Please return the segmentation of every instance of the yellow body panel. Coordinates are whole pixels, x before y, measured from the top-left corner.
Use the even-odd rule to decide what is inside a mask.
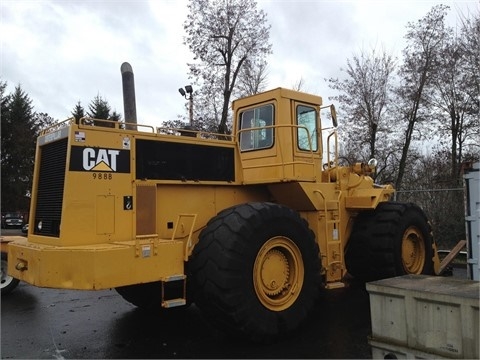
[[[167,241],[151,240],[135,242],[120,242],[109,244],[100,244],[85,246],[55,246],[35,244],[24,239],[16,241],[9,254],[8,272],[14,277],[40,287],[45,287],[90,290],[106,289],[118,286],[155,281],[174,275],[183,274],[183,255],[184,247],[182,241]]]

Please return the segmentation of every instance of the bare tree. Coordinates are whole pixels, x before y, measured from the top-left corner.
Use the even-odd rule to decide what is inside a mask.
[[[467,126],[463,125],[464,132],[462,135],[463,146],[461,148],[460,159],[463,160],[463,154],[467,152],[474,155],[477,161],[480,157],[480,144],[478,140],[480,133],[480,75],[480,8],[477,8],[477,12],[468,17],[465,16],[461,17],[461,33],[459,41],[460,48],[462,51],[464,60],[463,67],[465,71],[462,86],[468,89],[466,93],[469,105],[466,108],[466,115],[469,119]]]
[[[478,73],[480,69],[478,65],[479,49],[468,46],[479,46],[480,26],[470,26],[475,22],[464,17],[462,31],[458,36],[452,30],[446,37],[441,50],[443,56],[439,59],[440,63],[433,72],[433,79],[429,93],[431,93],[428,104],[429,108],[438,115],[437,120],[442,143],[449,147],[450,169],[450,179],[454,182],[462,181],[459,175],[460,165],[463,160],[463,153],[464,147],[473,142],[478,143],[478,136],[480,136],[479,103]],[[475,59],[476,54],[477,68],[470,61]],[[472,41],[477,43],[468,44]]]
[[[459,41],[459,45],[465,59],[465,67],[467,75],[465,79],[466,84],[471,90],[468,95],[472,97],[472,107],[471,112],[478,114],[480,109],[480,100],[479,96],[480,92],[480,76],[478,75],[480,70],[480,7],[478,12],[473,14],[469,17],[464,15],[460,17],[461,27],[461,32]]]
[[[430,118],[426,104],[429,100],[427,91],[427,87],[432,83],[435,70],[440,66],[443,55],[442,50],[447,39],[449,32],[445,25],[445,17],[449,6],[437,5],[428,12],[426,16],[414,23],[408,23],[406,37],[407,45],[403,52],[403,62],[399,74],[401,79],[396,91],[398,108],[399,122],[403,123],[402,132],[399,137],[401,149],[401,154],[398,165],[398,173],[396,178],[395,187],[401,189],[412,141],[420,136],[420,132],[416,134],[420,126]]]
[[[292,85],[292,89],[296,91],[300,91],[304,90],[305,82],[303,77],[301,77]]]
[[[265,60],[260,60],[256,63],[251,63],[253,61],[247,60],[242,68],[241,75],[239,76],[238,93],[239,96],[244,96],[253,95],[265,90],[267,83],[267,64]]]
[[[395,66],[395,62],[391,55],[387,54],[384,50],[379,53],[374,48],[370,53],[362,52],[358,55],[354,55],[352,59],[348,59],[346,69],[341,69],[348,75],[342,80],[335,78],[328,79],[329,87],[336,91],[340,94],[329,99],[339,101],[346,115],[344,124],[340,129],[346,141],[342,145],[344,155],[351,161],[358,160],[359,155],[367,160],[374,157],[380,157],[384,162],[379,164],[384,169],[391,156],[390,149],[388,145],[389,129],[388,109],[391,101],[392,81]]]
[[[216,109],[221,108],[218,130],[219,133],[228,133],[227,122],[231,97],[241,76],[247,74],[258,75],[264,64],[263,60],[267,54],[271,53],[271,45],[269,41],[269,27],[266,14],[263,10],[258,10],[256,1],[252,0],[191,0],[188,5],[189,13],[184,24],[186,35],[184,41],[195,56],[193,63],[189,64],[190,76],[202,86],[198,92],[211,93],[216,102]],[[198,98],[195,105],[198,106]]]

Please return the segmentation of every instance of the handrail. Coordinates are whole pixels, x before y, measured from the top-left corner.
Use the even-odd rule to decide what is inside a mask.
[[[42,136],[46,134],[51,133],[58,130],[66,127],[71,124],[74,120],[74,118],[72,117],[54,124],[44,129],[40,132],[40,136]]]
[[[312,148],[312,143],[310,135],[310,132],[307,127],[303,125],[289,124],[276,124],[274,125],[270,125],[258,127],[253,127],[241,129],[237,132],[237,136],[244,132],[251,131],[256,131],[266,129],[271,129],[283,128],[287,127],[288,128],[292,128],[305,129],[307,133],[308,138],[309,150],[302,150],[305,151],[309,151],[312,156],[312,160],[314,152]],[[262,148],[257,148],[259,149],[252,149],[254,150],[258,150]]]
[[[111,120],[93,118],[91,117],[83,117],[79,119],[78,124],[79,126],[92,127],[94,128],[97,127],[105,128],[103,127],[111,128],[119,130],[127,130],[140,131],[139,128],[143,128],[147,129],[151,131],[151,133],[155,133],[154,126],[132,123],[128,123]],[[94,125],[99,123],[104,125],[99,125]],[[112,124],[114,126],[108,126],[108,124]]]
[[[190,214],[184,213],[180,213],[182,214],[178,214],[177,220],[174,227],[172,235],[171,242],[178,238],[184,238],[185,236],[181,237],[177,235],[177,231],[180,228],[185,231],[186,230],[188,231],[187,239],[185,243],[184,256],[184,261],[188,261],[189,256],[190,256],[193,249],[192,236],[194,232],[199,230],[194,230],[195,225],[196,223],[197,215],[196,213]],[[190,227],[186,229],[184,227],[184,224],[180,222],[182,218],[192,218]]]
[[[338,179],[338,140],[337,131],[335,130],[327,136],[327,170],[335,169],[335,179],[339,180]],[[331,139],[332,135],[334,139],[334,158],[332,162],[330,159],[330,143]],[[332,164],[333,162],[333,168],[332,166],[331,162]]]
[[[156,132],[157,134],[178,136],[183,135],[202,138],[207,139],[211,139],[227,141],[233,142],[235,138],[233,134],[223,134],[198,130],[187,129],[167,127],[156,127]]]

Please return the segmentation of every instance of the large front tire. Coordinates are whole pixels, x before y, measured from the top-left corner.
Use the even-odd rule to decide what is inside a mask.
[[[195,246],[189,266],[195,303],[213,323],[229,333],[245,337],[257,342],[269,342],[287,334],[296,329],[306,319],[318,296],[321,285],[319,250],[312,231],[298,213],[284,206],[272,203],[249,203],[232,207],[221,212],[209,222],[200,235],[200,242]]]
[[[345,258],[348,272],[356,278],[365,281],[370,281],[409,274],[434,274],[433,259],[433,241],[431,227],[424,212],[417,206],[411,203],[385,202],[379,204],[375,210],[361,213],[356,219],[348,245]]]

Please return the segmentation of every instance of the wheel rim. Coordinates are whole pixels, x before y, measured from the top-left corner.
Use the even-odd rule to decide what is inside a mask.
[[[403,266],[406,272],[410,274],[419,274],[422,272],[425,262],[426,251],[425,250],[425,243],[422,234],[417,227],[409,227],[404,234],[402,241],[402,260]]]
[[[257,255],[254,265],[253,279],[254,281],[254,288],[258,298],[265,307],[273,311],[281,311],[289,307],[295,302],[299,295],[303,284],[304,272],[303,260],[300,251],[294,242],[288,238],[280,236],[270,239],[263,245]]]
[[[7,261],[2,259],[1,262],[1,271],[0,288],[2,289],[8,286],[12,282],[14,278],[13,277],[8,275],[7,272],[7,268],[8,264]]]

